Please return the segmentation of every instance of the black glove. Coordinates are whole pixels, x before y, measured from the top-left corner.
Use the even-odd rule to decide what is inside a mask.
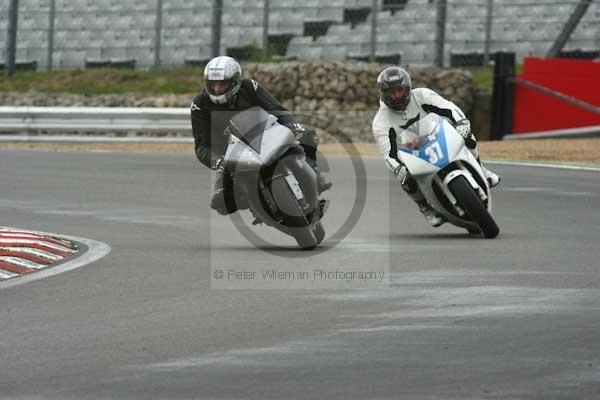
[[[222,156],[220,156],[216,158],[213,163],[213,169],[219,171],[223,171],[225,166],[224,161],[224,157]]]
[[[298,140],[304,136],[307,131],[307,130],[302,124],[295,122],[288,126],[289,129],[293,132],[295,136]]]

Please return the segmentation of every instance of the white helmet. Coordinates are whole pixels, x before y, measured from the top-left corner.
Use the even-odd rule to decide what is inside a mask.
[[[241,85],[242,73],[241,66],[234,58],[226,56],[218,56],[209,61],[204,70],[204,78],[205,88],[209,95],[212,102],[216,104],[224,104],[232,102]]]

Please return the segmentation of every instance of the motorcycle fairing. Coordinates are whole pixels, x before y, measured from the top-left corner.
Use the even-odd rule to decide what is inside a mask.
[[[226,151],[225,158],[226,163],[233,167],[239,172],[253,170],[257,170],[277,159],[288,150],[290,146],[294,144],[296,139],[293,133],[287,128],[278,123],[276,117],[265,112],[263,115],[265,119],[257,122],[251,119],[246,119],[246,125],[238,119],[234,129],[230,130],[229,146]],[[243,128],[248,128],[248,134],[244,133]]]
[[[399,150],[421,159],[440,168],[445,167],[449,162],[447,143],[443,119],[438,126],[437,135],[433,134],[429,135],[420,145],[418,148],[412,149],[403,147],[399,147]]]

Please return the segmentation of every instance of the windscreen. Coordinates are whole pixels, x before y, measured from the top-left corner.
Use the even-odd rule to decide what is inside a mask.
[[[263,109],[259,107],[252,107],[237,114],[230,120],[228,128],[229,133],[237,137],[257,152],[260,153],[263,133],[268,120],[269,114]]]
[[[438,129],[443,117],[436,114],[428,114],[416,122],[409,127],[400,131],[398,138],[399,146],[406,149],[418,149],[423,145],[427,143],[438,133]]]

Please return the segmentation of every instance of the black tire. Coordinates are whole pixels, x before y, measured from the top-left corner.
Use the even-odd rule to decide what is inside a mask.
[[[323,240],[325,236],[325,231],[320,220],[314,224],[314,228],[313,231],[317,240],[318,244],[320,244]]]
[[[486,238],[495,238],[499,233],[499,229],[492,216],[490,215],[485,206],[477,194],[468,182],[465,177],[459,176],[451,181],[448,185],[449,189],[455,197],[466,213],[470,215],[473,220],[480,228]]]
[[[299,247],[303,250],[312,250],[317,247],[320,242],[314,235],[309,226],[303,228],[294,228],[298,230],[294,235],[294,237]]]
[[[303,213],[302,208],[291,189],[282,177],[271,182],[271,193],[281,212],[285,213],[283,226],[279,229],[294,237],[299,247],[304,250],[313,250],[320,242],[317,233],[312,231],[308,218]]]
[[[312,228],[308,227],[304,228],[295,228],[297,229],[302,229],[294,236],[299,246],[302,250],[312,250],[318,246],[323,240],[325,236],[325,231],[320,221],[317,221]]]

